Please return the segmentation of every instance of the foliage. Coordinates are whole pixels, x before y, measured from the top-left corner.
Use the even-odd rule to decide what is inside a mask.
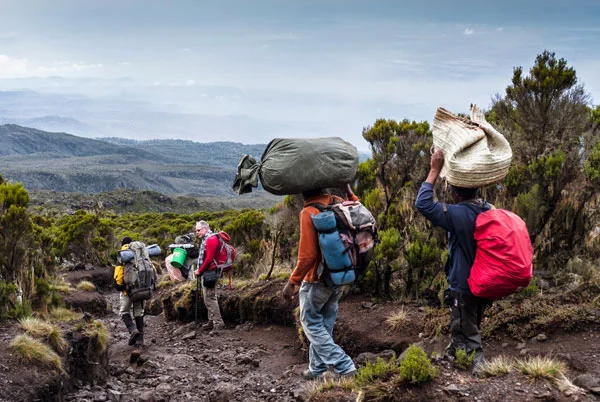
[[[580,219],[584,207],[593,193],[589,185],[597,182],[598,158],[596,150],[598,125],[594,123],[594,112],[589,107],[589,96],[578,82],[575,70],[567,64],[566,60],[555,56],[553,52],[545,51],[537,56],[527,76],[522,67],[515,67],[513,77],[504,97],[496,96],[491,110],[488,115],[510,141],[514,153],[513,164],[506,180],[505,205],[515,205],[515,211],[524,217],[532,239],[538,250],[538,262],[552,263],[552,259],[566,238],[581,238],[585,230],[585,219]],[[573,210],[569,217],[582,224],[564,225],[562,210]],[[551,235],[547,235],[547,225],[552,224]],[[586,183],[583,174],[584,170],[590,181]],[[573,193],[571,198],[565,190]],[[557,224],[551,223],[557,218]],[[572,249],[572,242],[567,242]],[[562,264],[558,260],[556,266]]]
[[[475,357],[475,351],[472,351],[470,354],[466,352],[466,350],[460,348],[456,350],[454,365],[464,370],[468,369],[473,365]]]
[[[386,381],[397,375],[400,371],[400,367],[395,356],[393,356],[388,362],[379,356],[374,363],[368,361],[364,366],[359,368],[355,377],[355,383],[358,387],[362,388],[374,383],[377,381]]]
[[[63,372],[62,362],[58,354],[48,346],[42,342],[31,337],[25,334],[16,337],[12,340],[9,346],[11,350],[19,359],[25,363],[32,363],[41,365],[48,368]]]
[[[420,348],[414,345],[412,345],[407,349],[405,357],[400,364],[400,379],[405,382],[416,384],[433,380],[437,375],[438,370],[432,366],[431,362],[426,353]]]
[[[0,280],[6,280],[10,282],[14,282],[22,275],[23,267],[23,263],[26,258],[26,253],[32,233],[32,223],[26,209],[29,201],[28,193],[20,183],[11,183],[2,181],[0,184]]]

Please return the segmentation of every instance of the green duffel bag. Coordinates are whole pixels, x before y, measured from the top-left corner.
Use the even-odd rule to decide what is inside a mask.
[[[264,189],[273,194],[278,195],[297,194],[308,190],[341,187],[355,179],[358,166],[358,153],[356,148],[351,144],[338,137],[329,137],[325,138],[309,138],[305,139],[291,138],[278,138],[271,141],[266,147],[259,164],[251,155],[243,155],[238,164],[237,172],[232,189],[239,194],[250,193],[253,187],[257,187],[259,179]]]

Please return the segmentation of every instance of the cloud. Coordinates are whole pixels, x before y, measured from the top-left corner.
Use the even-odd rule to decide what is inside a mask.
[[[105,66],[100,63],[87,63],[83,61],[55,61],[49,66],[40,66],[36,68],[37,74],[42,76],[59,74],[62,75],[77,75],[78,73],[90,70],[96,70],[101,69]]]
[[[497,27],[496,30],[498,32],[502,32],[504,28],[502,27]]]
[[[192,86],[196,85],[196,81],[191,79],[189,79],[185,81],[184,85],[187,86]]]
[[[183,52],[191,52],[191,49],[187,48],[182,49]]]
[[[18,77],[22,77],[28,75],[29,63],[27,59],[18,59],[12,58],[8,56],[0,54],[0,77],[7,78]]]
[[[474,30],[470,29],[471,28],[466,28],[463,32],[464,35],[472,35],[474,34]]]
[[[11,31],[12,32],[8,32],[0,33],[0,39],[2,39],[13,38],[17,36],[17,32]]]

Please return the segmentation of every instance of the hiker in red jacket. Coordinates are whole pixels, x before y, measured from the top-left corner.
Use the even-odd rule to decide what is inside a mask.
[[[215,262],[220,244],[218,236],[214,235],[206,221],[202,221],[196,222],[195,234],[201,241],[198,263],[198,268],[195,272],[196,276],[202,276],[202,287],[204,303],[208,311],[208,322],[203,325],[203,329],[208,331],[213,330],[220,330],[226,328],[219,308],[216,289],[216,285],[220,274],[217,269]]]

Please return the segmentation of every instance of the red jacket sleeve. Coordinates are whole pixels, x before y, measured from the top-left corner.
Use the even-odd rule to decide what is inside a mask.
[[[204,271],[214,269],[215,265],[213,260],[217,257],[219,242],[218,236],[211,236],[206,240],[205,249],[205,253],[202,265],[198,269],[198,271],[201,275]]]

